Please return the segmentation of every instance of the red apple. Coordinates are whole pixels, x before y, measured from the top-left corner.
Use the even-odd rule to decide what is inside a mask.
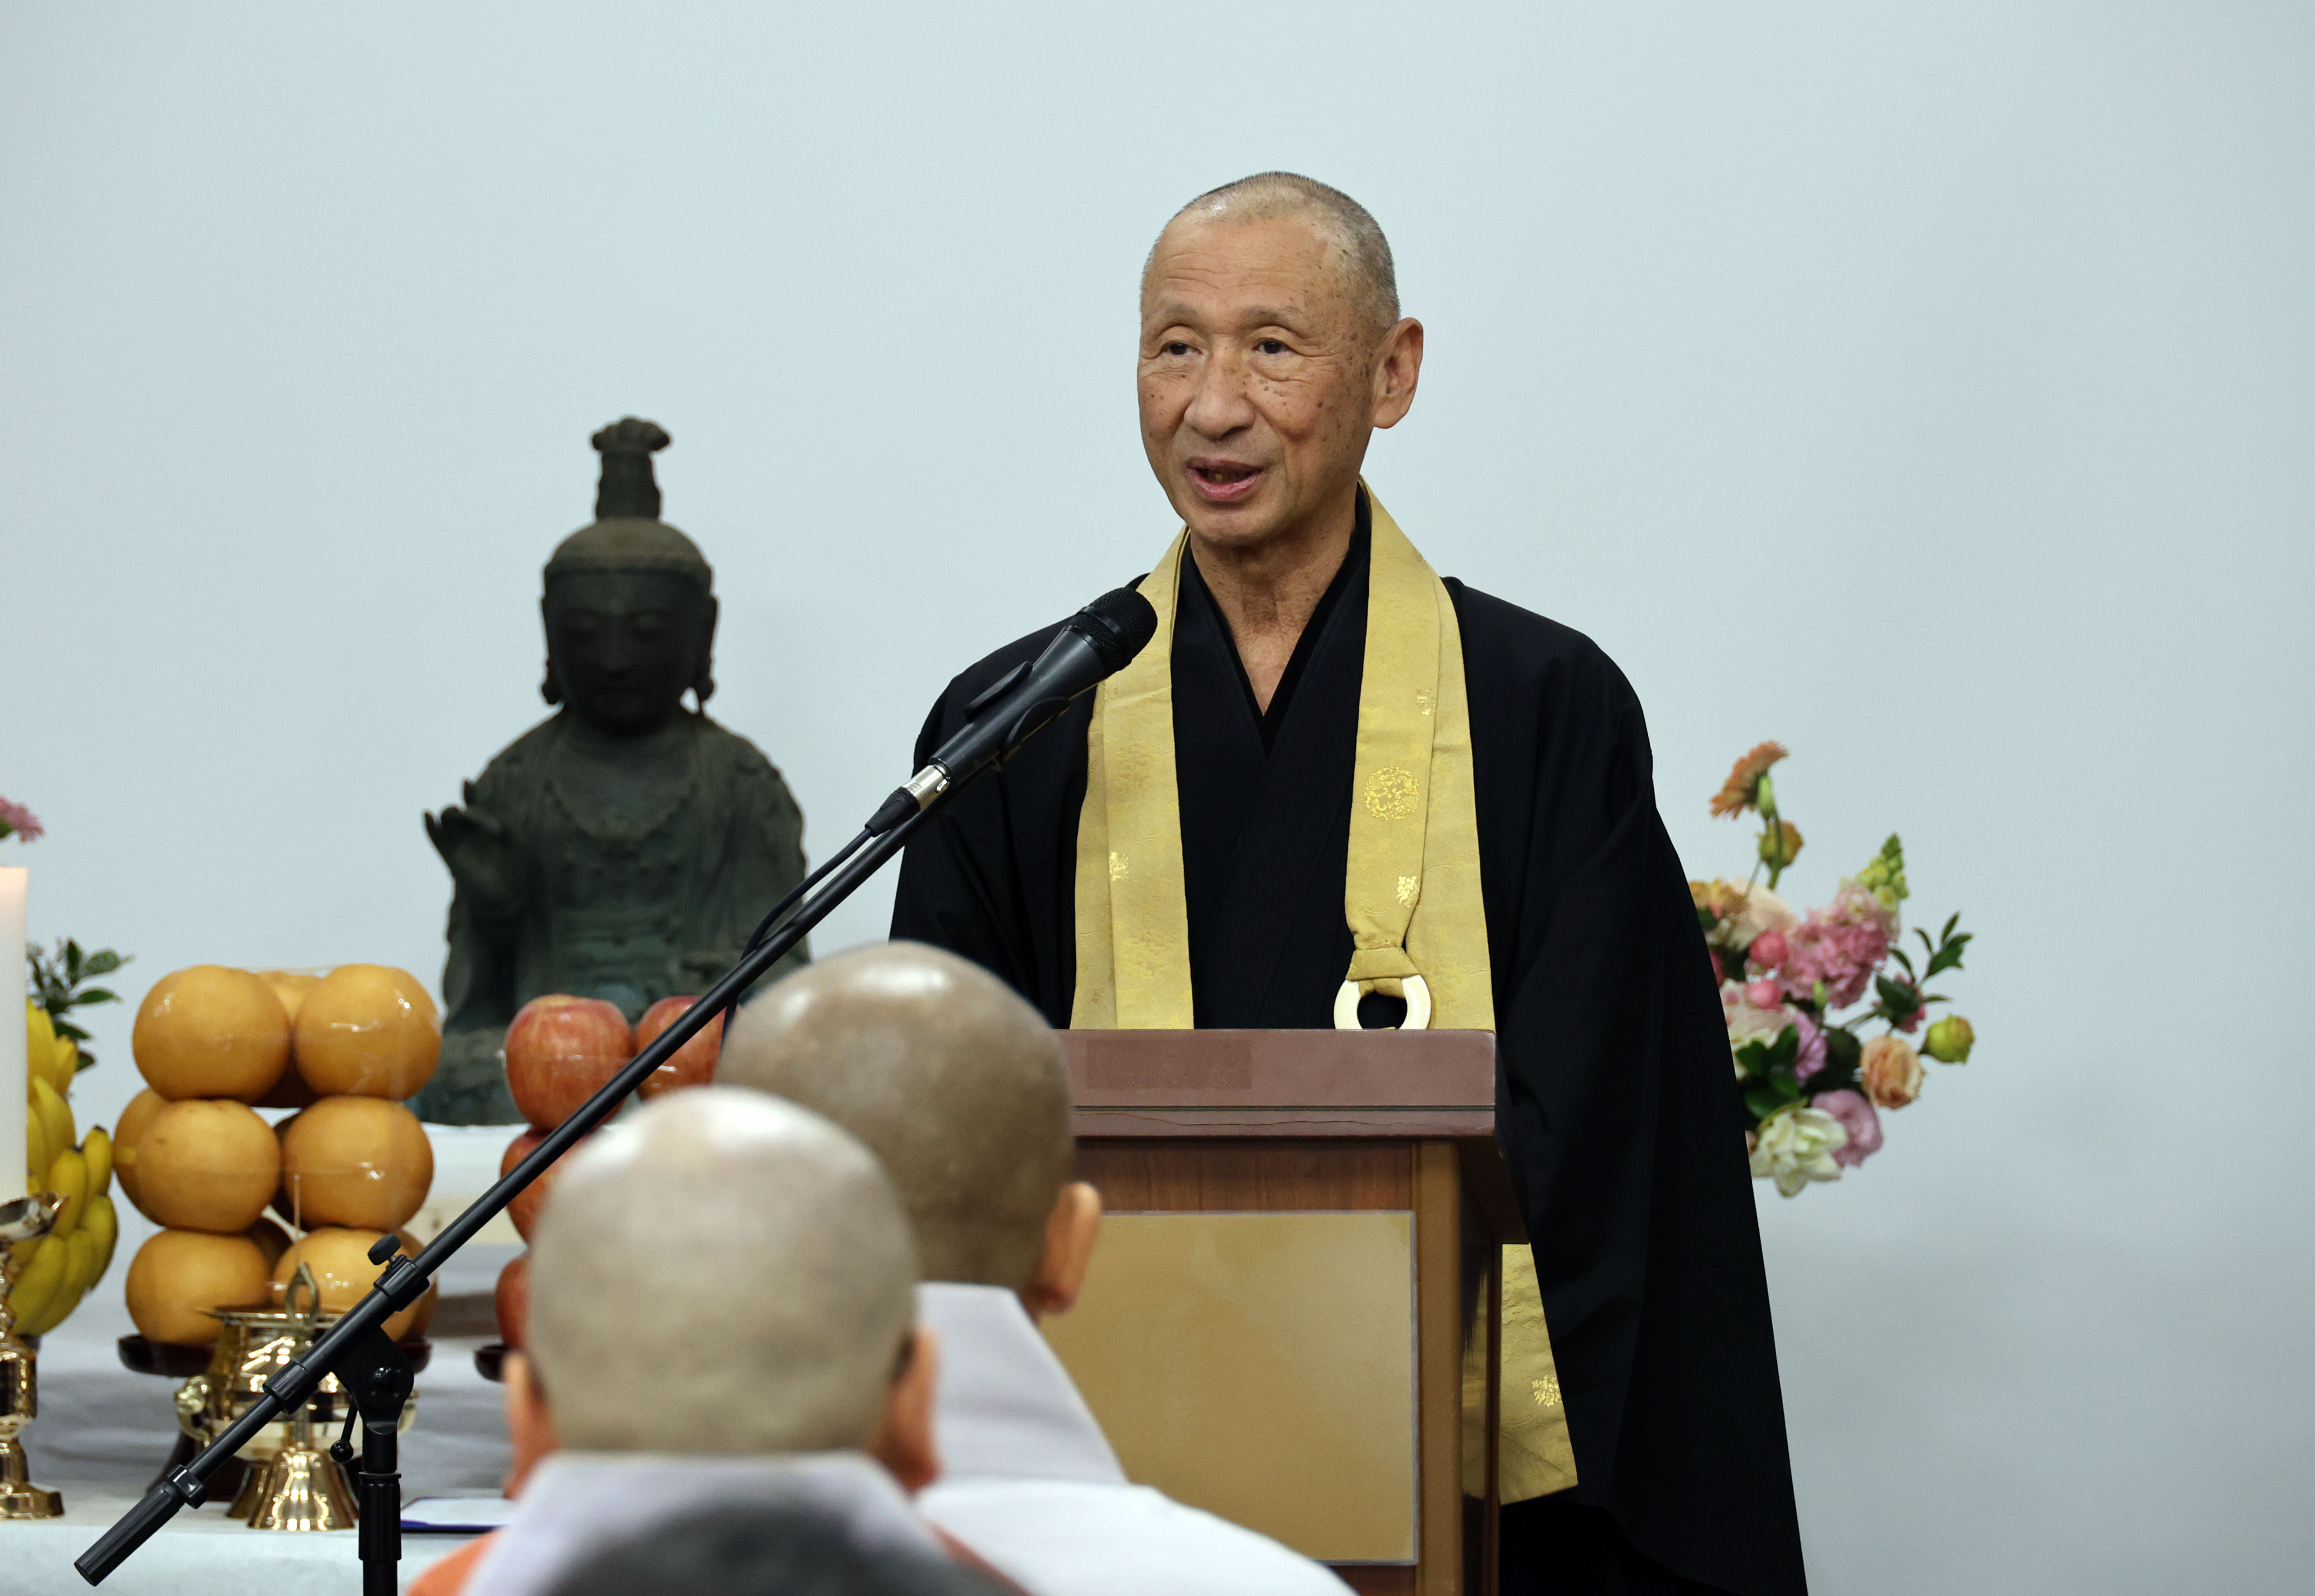
[[[533,999],[518,1013],[507,1032],[504,1044],[508,1085],[516,1104],[529,1124],[545,1129],[558,1125],[613,1077],[634,1056],[634,1036],[618,1007],[603,1000],[550,994]]]
[[[720,1014],[646,1078],[638,1090],[643,1097],[650,1098],[675,1088],[705,1085],[713,1080],[718,1058],[724,1017]],[[635,1041],[638,1052],[662,1033],[677,1018],[698,1000],[691,996],[675,996],[661,999],[649,1008],[635,1027]]]
[[[583,1138],[581,1143],[569,1149],[510,1203],[506,1211],[521,1237],[528,1243],[563,1163],[567,1161],[584,1143]],[[509,1146],[501,1158],[501,1178],[511,1173],[517,1164],[541,1143],[547,1132],[533,1127],[519,1134]]]
[[[498,1280],[494,1294],[495,1315],[502,1344],[510,1349],[519,1349],[523,1344],[528,1304],[528,1251],[516,1256],[503,1269]]]

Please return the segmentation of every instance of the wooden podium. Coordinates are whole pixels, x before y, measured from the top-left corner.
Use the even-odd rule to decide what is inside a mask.
[[[1495,1590],[1500,1244],[1525,1236],[1495,1139],[1495,1037],[1486,1032],[1069,1032],[1062,1038],[1077,1108],[1078,1175],[1099,1189],[1107,1218],[1080,1303],[1045,1326],[1133,1479],[1262,1531],[1333,1565],[1359,1592],[1432,1595]]]

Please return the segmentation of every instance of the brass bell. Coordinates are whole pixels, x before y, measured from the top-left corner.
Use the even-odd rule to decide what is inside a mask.
[[[271,1459],[250,1474],[254,1488],[247,1515],[251,1529],[293,1531],[343,1530],[356,1524],[356,1504],[343,1469],[313,1441],[310,1409],[301,1408],[291,1423],[289,1439]]]

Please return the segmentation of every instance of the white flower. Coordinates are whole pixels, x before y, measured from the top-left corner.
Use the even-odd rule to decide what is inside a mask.
[[[1727,923],[1727,943],[1741,950],[1768,930],[1788,933],[1802,923],[1802,918],[1781,897],[1763,885],[1755,884],[1747,889],[1741,882],[1724,882],[1741,901],[1741,907]]]
[[[1722,990],[1725,1021],[1733,1047],[1754,1038],[1771,1041],[1785,1028],[1796,1024],[1797,1011],[1782,1003],[1766,1008],[1755,1006],[1746,998],[1743,986],[1733,981],[1724,984]]]
[[[1849,1139],[1846,1129],[1831,1114],[1813,1107],[1796,1105],[1770,1117],[1761,1125],[1750,1159],[1751,1173],[1754,1178],[1773,1178],[1781,1195],[1794,1197],[1810,1182],[1838,1181],[1842,1172],[1832,1155]]]

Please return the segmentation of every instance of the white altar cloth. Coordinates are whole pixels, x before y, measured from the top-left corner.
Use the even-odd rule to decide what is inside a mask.
[[[360,1589],[355,1531],[262,1534],[225,1517],[221,1506],[182,1512],[98,1588],[108,1596],[350,1596]],[[67,1511],[61,1519],[0,1523],[0,1596],[62,1596],[90,1592],[71,1564],[134,1503],[134,1497],[51,1478],[40,1482],[65,1492]],[[430,1564],[468,1542],[469,1536],[404,1535],[401,1571],[404,1584]]]

